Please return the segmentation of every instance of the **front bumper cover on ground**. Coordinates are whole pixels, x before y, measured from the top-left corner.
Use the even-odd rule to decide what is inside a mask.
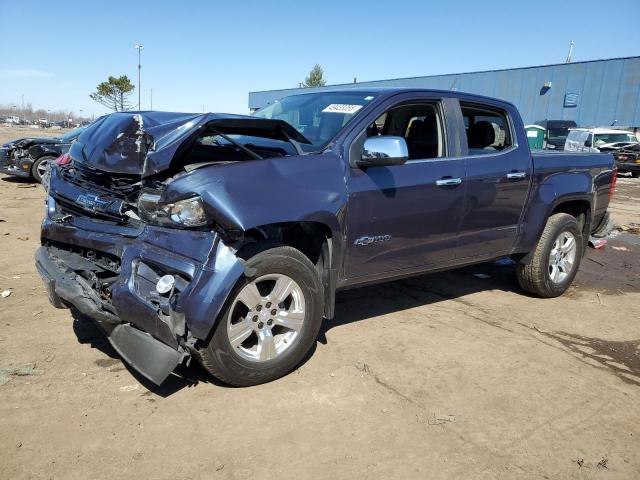
[[[72,305],[81,313],[95,320],[104,330],[111,344],[124,360],[144,376],[159,386],[171,373],[182,360],[188,357],[188,353],[182,348],[175,349],[155,339],[149,334],[121,321],[119,317],[101,308],[102,301],[91,288],[87,287],[80,276],[61,265],[51,254],[49,248],[43,246],[38,249],[36,255],[36,266],[45,283],[51,303],[56,306]]]

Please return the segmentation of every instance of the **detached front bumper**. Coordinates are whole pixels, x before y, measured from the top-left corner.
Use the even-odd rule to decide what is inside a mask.
[[[130,364],[145,377],[158,385],[162,383],[175,368],[189,354],[182,348],[172,348],[155,339],[149,334],[122,322],[117,316],[103,309],[101,300],[82,278],[60,262],[60,258],[53,253],[51,248],[42,246],[38,249],[36,255],[36,266],[45,283],[50,300],[54,306],[62,306],[66,303],[74,306],[83,314],[95,320],[102,327],[115,350]],[[85,262],[78,255],[74,261]]]
[[[113,224],[94,220],[82,215],[72,216],[61,221],[55,212],[55,201],[50,197],[47,214],[42,227],[42,244],[36,255],[36,266],[45,283],[52,304],[57,307],[72,305],[80,312],[96,321],[102,328],[113,346],[127,362],[152,382],[160,385],[180,362],[188,362],[197,342],[207,339],[229,293],[244,271],[243,266],[231,250],[225,246],[214,232],[188,231],[146,226],[134,233],[131,228],[119,231]],[[166,294],[159,294],[154,287],[161,276],[172,274],[176,280],[174,289]]]

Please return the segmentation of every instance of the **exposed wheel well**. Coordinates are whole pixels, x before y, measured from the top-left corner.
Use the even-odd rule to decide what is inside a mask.
[[[288,222],[284,223],[265,225],[253,228],[245,232],[242,244],[238,249],[241,256],[244,247],[255,242],[272,242],[290,246],[296,248],[304,254],[315,264],[322,259],[323,251],[323,245],[332,237],[332,233],[329,227],[324,224],[317,222]]]
[[[302,252],[316,267],[324,285],[325,295],[325,303],[324,314],[325,318],[332,318],[335,304],[336,270],[332,268],[333,261],[332,240],[332,231],[327,225],[317,222],[287,222],[260,226],[246,231],[243,239],[237,247],[239,257],[244,258],[255,253],[256,242],[266,244],[288,245]]]
[[[575,217],[582,232],[583,240],[583,244],[585,248],[588,243],[591,230],[591,216],[590,212],[591,208],[589,202],[585,200],[573,200],[558,204],[551,213],[550,216],[559,213],[565,213]],[[524,264],[528,264],[532,260],[535,250],[535,246],[534,249],[527,253],[514,255],[513,259],[517,262]],[[586,248],[582,250],[586,253]]]
[[[552,214],[559,213],[566,213],[575,217],[584,235],[587,240],[590,232],[591,223],[590,206],[589,202],[582,200],[575,200],[561,203],[554,208]]]

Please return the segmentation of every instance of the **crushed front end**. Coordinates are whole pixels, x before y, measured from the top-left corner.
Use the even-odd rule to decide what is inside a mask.
[[[234,248],[244,229],[228,211],[223,181],[217,167],[273,156],[285,156],[286,149],[265,147],[259,154],[239,144],[228,135],[242,134],[265,137],[293,147],[305,139],[291,126],[281,121],[219,114],[180,114],[165,112],[141,112],[137,113],[116,113],[100,118],[86,129],[71,146],[68,160],[52,167],[39,249],[36,256],[37,267],[46,284],[51,301],[57,307],[71,306],[100,324],[114,347],[125,360],[151,381],[160,384],[180,362],[188,362],[208,339],[230,292],[244,273],[244,267]],[[213,196],[214,185],[220,192]]]
[[[12,144],[11,144],[0,147],[0,173],[4,173],[10,175],[25,178],[31,177],[31,170],[33,163],[32,158],[28,156],[28,151]]]
[[[141,220],[138,214],[138,201],[144,182],[139,176],[111,174],[90,169],[75,162],[52,170],[41,237],[42,245],[36,253],[36,265],[46,285],[52,305],[62,308],[71,306],[100,325],[119,354],[145,377],[157,384],[161,384],[179,363],[188,363],[196,351],[197,341],[206,339],[228,292],[244,269],[231,250],[222,243],[217,233],[208,228],[180,229],[151,225]]]

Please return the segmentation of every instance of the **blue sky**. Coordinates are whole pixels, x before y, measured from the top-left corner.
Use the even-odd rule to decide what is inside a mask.
[[[575,42],[574,61],[640,55],[640,30],[637,0],[619,1],[468,1],[447,2],[415,1],[260,1],[111,1],[107,2],[0,0],[2,35],[0,43],[0,104],[20,104],[21,95],[36,108],[83,110],[84,115],[101,114],[107,111],[88,97],[98,83],[110,76],[124,74],[137,81],[137,53],[132,45],[142,42],[142,108],[149,108],[150,88],[153,92],[154,109],[192,112],[211,111],[246,113],[248,91],[293,87],[300,83],[315,63],[322,64],[329,84],[390,78],[482,70],[564,62],[571,39]]]

